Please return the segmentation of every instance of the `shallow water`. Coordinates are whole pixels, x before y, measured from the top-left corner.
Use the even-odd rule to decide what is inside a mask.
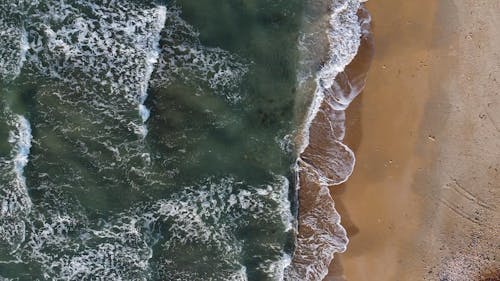
[[[355,0],[317,2],[308,6],[306,20],[299,45],[301,52],[301,67],[299,71],[299,86],[298,103],[305,101],[305,110],[297,110],[300,120],[300,132],[297,137],[299,155],[296,168],[299,200],[298,229],[294,254],[291,266],[287,268],[287,280],[322,280],[326,276],[334,254],[346,251],[348,242],[346,232],[341,223],[341,219],[335,208],[335,204],[328,190],[348,180],[353,171],[356,157],[349,147],[344,144],[346,116],[345,111],[349,105],[364,88],[367,71],[370,65],[373,52],[373,40],[370,30],[370,15],[361,3]],[[317,42],[323,42],[328,48],[318,47]]]
[[[297,274],[315,267],[307,264],[292,264],[286,272],[295,248],[300,249],[301,240],[296,240],[296,154],[304,151],[307,137],[294,148],[294,138],[309,135],[309,128],[327,89],[332,87],[333,80],[357,52],[361,30],[357,16],[358,0],[311,3],[299,0],[208,1],[156,1],[69,0],[19,1],[1,0],[0,5],[0,175],[0,280],[93,280],[97,279],[146,280],[297,280]],[[346,240],[340,237],[337,245],[323,244],[328,255],[345,246]],[[338,227],[338,220],[330,197],[324,208]],[[347,172],[339,175],[345,181],[353,164],[346,161]],[[310,276],[325,275],[320,269]],[[321,14],[317,23],[310,21]],[[340,126],[345,118],[339,114]]]

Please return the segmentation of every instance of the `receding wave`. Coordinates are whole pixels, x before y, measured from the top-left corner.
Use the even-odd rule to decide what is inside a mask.
[[[354,152],[342,142],[345,135],[345,111],[351,102],[363,89],[373,49],[370,31],[370,16],[359,0],[335,0],[312,3],[306,17],[304,33],[299,44],[304,52],[302,66],[299,76],[299,93],[306,95],[307,111],[299,115],[303,121],[297,140],[298,152],[297,171],[299,195],[299,205],[298,230],[295,251],[291,266],[287,268],[286,280],[322,280],[326,275],[334,254],[346,250],[348,240],[345,230],[340,224],[340,217],[334,207],[334,202],[327,187],[341,184],[347,180],[353,171],[355,161]],[[328,46],[327,50],[317,46],[322,44]],[[320,65],[319,71],[314,70]],[[308,98],[308,93],[314,93]]]

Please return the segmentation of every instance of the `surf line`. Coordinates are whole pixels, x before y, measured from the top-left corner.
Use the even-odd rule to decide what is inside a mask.
[[[297,138],[297,159],[295,167],[297,188],[299,195],[299,205],[298,230],[294,255],[291,266],[287,270],[286,280],[304,280],[311,281],[322,280],[327,274],[334,253],[346,251],[349,240],[345,230],[340,223],[340,217],[334,207],[334,201],[330,195],[329,186],[338,185],[348,180],[354,170],[355,158],[353,151],[343,143],[345,132],[345,111],[357,95],[363,90],[373,49],[372,36],[370,30],[370,15],[362,4],[363,0],[330,0],[329,7],[330,15],[328,19],[327,40],[329,49],[326,61],[314,75],[315,90]],[[300,201],[312,202],[311,210],[301,213]],[[301,229],[309,229],[314,231],[301,235]],[[322,249],[317,249],[320,243]]]
[[[15,129],[10,131],[9,134],[8,142],[13,145],[13,149],[11,155],[12,170],[15,175],[11,183],[11,191],[13,196],[16,197],[18,202],[14,203],[7,200],[2,200],[0,208],[0,214],[5,215],[9,214],[11,215],[20,210],[28,214],[31,209],[32,203],[27,188],[26,179],[24,175],[24,170],[29,160],[29,155],[32,144],[32,132],[30,123],[24,116],[15,114],[14,119],[10,123]]]
[[[153,35],[153,45],[150,50],[146,53],[145,64],[146,62],[145,71],[145,78],[140,85],[139,92],[139,100],[138,111],[142,121],[141,127],[139,131],[139,134],[143,139],[147,136],[148,130],[145,123],[146,123],[150,116],[150,111],[144,104],[147,98],[148,94],[149,83],[156,64],[160,55],[161,51],[160,45],[161,33],[164,27],[166,21],[167,15],[167,10],[165,6],[157,6],[155,13],[156,21],[154,26]]]

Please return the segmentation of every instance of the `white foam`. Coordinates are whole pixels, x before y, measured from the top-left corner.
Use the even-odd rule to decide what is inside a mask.
[[[145,122],[149,119],[150,115],[150,111],[144,104],[140,104],[139,107],[139,113],[143,122]]]
[[[328,90],[333,84],[336,76],[345,69],[345,67],[354,59],[360,45],[361,33],[361,28],[358,21],[357,12],[360,6],[359,0],[332,0],[332,12],[330,16],[330,29],[326,30],[330,47],[330,51],[328,60],[316,75],[316,89],[303,126],[302,138],[299,142],[298,153],[300,155],[305,150],[309,143],[309,131],[312,123],[318,112]]]
[[[26,31],[26,30],[23,29],[22,31],[20,43],[20,50],[19,69],[19,73],[16,75],[19,75],[20,71],[26,60],[26,54],[30,47],[28,40],[28,35]]]
[[[236,234],[242,226],[250,220],[261,220],[266,223],[280,222],[280,214],[276,213],[276,205],[286,206],[277,201],[283,200],[284,179],[277,179],[273,186],[249,187],[231,177],[215,181],[209,180],[196,186],[188,187],[170,199],[162,199],[152,203],[142,204],[96,224],[91,225],[84,216],[85,211],[77,209],[78,217],[74,217],[58,207],[54,210],[46,209],[33,213],[28,222],[28,230],[23,230],[28,236],[18,252],[20,258],[35,261],[39,263],[47,279],[75,280],[99,278],[123,280],[150,280],[153,273],[151,262],[153,255],[153,249],[161,239],[162,254],[168,259],[187,244],[198,243],[207,247],[208,251],[200,253],[199,260],[205,258],[219,263],[221,270],[212,277],[201,276],[193,269],[183,272],[186,268],[184,264],[176,265],[177,259],[159,261],[161,271],[166,270],[167,278],[174,276],[171,280],[226,280],[244,281],[248,280],[246,269],[240,262],[243,246]],[[265,261],[262,265],[263,272],[267,272],[270,277],[282,276],[283,269],[290,259],[284,254],[280,257]],[[160,238],[158,231],[158,225],[168,226],[167,236]],[[266,241],[266,248],[279,249],[281,246],[278,241]],[[179,276],[190,277],[189,279],[179,279]],[[229,203],[231,194],[235,202]]]
[[[335,253],[341,253],[345,251],[349,241],[345,230],[341,225],[340,217],[334,207],[333,200],[327,187],[318,185],[313,192],[318,196],[314,199],[317,204],[315,208],[310,209],[307,213],[300,213],[301,227],[306,230],[303,237],[298,237],[296,241],[296,247],[294,252],[293,263],[285,271],[285,276],[284,280],[291,281],[319,281],[324,279],[328,272],[328,269]]]
[[[274,187],[268,187],[272,190],[277,188],[279,190],[271,192],[271,197],[274,201],[279,203],[279,209],[281,217],[282,222],[285,227],[285,231],[290,231],[293,227],[294,218],[291,212],[291,204],[288,198],[289,191],[290,189],[290,185],[289,181],[286,177],[282,176],[276,176],[277,182]]]
[[[146,57],[145,77],[140,86],[139,109],[139,113],[142,119],[142,122],[145,123],[148,119],[150,115],[150,111],[146,107],[144,103],[147,97],[147,92],[153,71],[154,71],[154,67],[158,60],[161,51],[159,45],[160,40],[161,36],[161,31],[166,23],[167,10],[165,6],[158,6],[154,13],[155,18],[157,19],[154,25],[152,32],[153,36],[152,41],[154,42],[152,48],[147,52]],[[145,137],[145,134],[142,136]]]
[[[125,280],[148,280],[150,270],[149,261],[152,256],[152,249],[147,242],[148,238],[147,233],[142,233],[139,229],[141,224],[135,217],[128,214],[122,214],[119,218],[109,222],[105,221],[94,229],[83,224],[86,218],[76,218],[69,215],[60,215],[61,210],[52,211],[47,215],[41,215],[33,216],[30,225],[29,240],[23,245],[22,256],[27,259],[37,261],[41,266],[45,278],[52,280],[108,279]],[[79,233],[80,235],[76,237],[70,233]]]
[[[274,261],[268,261],[267,264],[263,270],[265,272],[266,272],[270,279],[276,281],[280,281],[284,280],[285,276],[285,270],[291,263],[291,258],[289,254],[283,253],[281,259]]]
[[[247,281],[248,279],[247,273],[246,271],[246,267],[244,266],[242,266],[240,270],[236,272],[227,278],[227,281]]]
[[[275,218],[281,218],[284,228],[289,229],[291,216],[289,202],[285,194],[288,194],[288,183],[285,178],[276,178],[275,183],[265,187],[246,189],[241,189],[242,185],[231,178],[227,178],[220,181],[186,189],[180,197],[170,200],[159,201],[153,209],[158,209],[155,213],[159,215],[158,219],[169,221],[170,228],[169,233],[173,236],[164,244],[173,250],[180,243],[203,243],[212,247],[211,254],[216,256],[220,253],[224,253],[224,262],[237,262],[242,252],[242,245],[235,235],[236,229],[244,225],[248,219],[267,221],[270,217],[274,223]],[[284,268],[289,264],[289,258],[286,253],[274,260],[269,260],[263,263],[261,268],[272,280],[281,280]],[[241,273],[235,280],[246,280],[246,274]],[[269,248],[278,248],[281,246],[267,241]],[[275,209],[279,209],[280,214],[275,213]],[[212,252],[216,249],[216,253]]]
[[[27,32],[22,28],[5,23],[1,18],[0,21],[0,79],[12,80],[19,76],[26,60],[26,54],[29,48]]]
[[[73,6],[71,1],[47,0],[40,3],[32,2],[32,14],[27,22],[27,29],[30,33],[29,50],[26,43],[21,49],[30,71],[64,85],[73,91],[54,93],[48,86],[39,90],[38,102],[55,101],[78,112],[63,112],[41,111],[41,126],[51,125],[54,131],[69,136],[76,131],[80,137],[77,148],[90,155],[95,152],[86,140],[92,138],[109,149],[110,158],[119,160],[135,153],[146,162],[150,162],[150,156],[142,150],[130,150],[126,142],[103,141],[100,136],[95,136],[85,127],[96,126],[105,131],[124,126],[142,137],[147,134],[146,122],[151,114],[144,104],[147,97],[148,85],[154,82],[154,67],[171,55],[161,53],[172,50],[187,51],[188,55],[175,58],[187,68],[193,68],[197,78],[218,94],[222,94],[232,102],[240,98],[230,92],[247,71],[247,65],[239,58],[221,49],[202,46],[194,32],[190,32],[182,45],[159,48],[160,33],[169,12],[162,6],[136,8],[131,1],[78,1],[78,7]],[[283,229],[291,229],[290,203],[287,198],[288,182],[283,178],[267,186],[249,187],[231,178],[223,180],[186,188],[184,192],[172,198],[157,201],[151,205],[138,207],[98,224],[91,224],[79,206],[70,206],[78,211],[57,208],[46,202],[35,211],[19,220],[20,224],[11,224],[0,226],[0,235],[9,232],[24,235],[16,253],[25,260],[38,262],[46,278],[57,280],[104,278],[122,280],[147,280],[155,238],[151,233],[158,222],[170,227],[164,247],[175,250],[178,244],[193,242],[203,242],[220,251],[220,259],[230,265],[224,274],[234,280],[247,280],[246,268],[239,263],[243,245],[236,237],[237,227],[254,220],[283,224]],[[28,161],[31,144],[31,130],[28,120],[22,116],[10,138],[16,152],[12,162],[13,170],[23,189],[21,194],[28,196],[23,171]],[[161,64],[171,72],[177,71],[177,66]],[[268,246],[277,248],[283,245],[271,240]],[[99,113],[83,112],[91,106]],[[131,167],[130,171],[141,173],[140,168]],[[281,265],[271,266],[279,274]],[[168,80],[169,73],[158,72]],[[116,118],[114,123],[104,118]],[[74,120],[82,121],[76,127]],[[10,205],[4,208],[12,213]],[[105,168],[93,163],[98,169]],[[193,29],[187,25],[181,28]],[[137,110],[140,116],[132,114]],[[68,184],[64,188],[74,188]],[[45,173],[42,178],[49,179]],[[73,217],[77,213],[82,217]]]
[[[4,159],[0,158],[0,173],[2,177],[0,181],[0,244],[7,245],[9,252],[13,253],[20,247],[22,242],[25,241],[26,229],[25,219],[29,214],[32,208],[32,202],[27,190],[26,180],[23,173],[28,161],[32,137],[30,124],[24,116],[13,114],[7,107],[6,111],[8,124],[12,129],[9,133],[9,142],[12,146],[10,159]]]
[[[194,86],[199,89],[197,94],[203,94],[208,90],[227,99],[228,101],[233,103],[241,101],[242,97],[237,93],[236,88],[248,71],[248,65],[239,57],[219,48],[211,48],[202,45],[199,39],[199,34],[194,28],[181,18],[180,9],[173,7],[169,7],[166,26],[163,32],[162,45],[162,53],[159,60],[158,67],[155,72],[155,77],[152,81],[154,86],[161,87],[167,87],[174,81],[179,81]],[[203,91],[199,87],[204,87]]]
[[[15,115],[11,123],[11,125],[16,128],[10,132],[8,141],[13,145],[12,158],[10,161],[14,175],[9,185],[11,188],[8,198],[4,198],[1,203],[0,213],[4,216],[8,214],[13,215],[18,211],[27,212],[30,210],[32,203],[27,191],[26,180],[23,174],[25,166],[27,165],[32,139],[30,123],[24,116],[19,115]]]
[[[146,127],[139,124],[146,122],[150,114],[144,103],[147,97],[148,87],[161,50],[159,44],[162,30],[165,24],[167,11],[165,6],[144,5],[130,2],[113,3],[108,1],[98,4],[91,1],[81,1],[78,8],[64,1],[50,1],[46,4],[52,12],[46,14],[43,7],[33,6],[27,28],[34,35],[30,42],[30,50],[27,55],[27,61],[32,69],[42,76],[47,76],[61,82],[76,92],[98,104],[108,103],[105,107],[96,107],[96,111],[108,108],[110,114],[118,121],[135,124],[139,127]],[[134,120],[126,113],[125,108],[138,110],[139,120]],[[133,131],[143,138],[147,132],[147,128],[134,128]]]
[[[28,158],[31,146],[32,136],[31,131],[31,127],[29,122],[24,116],[16,115],[17,119],[16,126],[17,132],[11,132],[9,138],[9,142],[15,144],[15,149],[16,153],[14,159],[13,158],[15,172],[20,180],[21,178],[23,183],[25,186],[25,179],[23,175],[24,168],[28,162]]]
[[[343,93],[341,88],[337,89],[336,78],[354,58],[358,52],[361,42],[362,35],[369,31],[369,20],[360,20],[357,15],[363,1],[357,0],[330,0],[331,13],[329,17],[329,27],[326,32],[329,45],[328,59],[314,77],[315,86],[314,94],[303,124],[297,151],[298,155],[298,165],[302,170],[302,175],[306,177],[306,181],[315,182],[305,190],[301,190],[309,200],[314,200],[316,205],[305,213],[299,213],[299,226],[304,236],[297,237],[293,263],[287,268],[284,280],[295,281],[299,280],[308,281],[321,281],[327,274],[334,253],[346,251],[348,240],[345,229],[340,225],[340,217],[334,207],[334,203],[329,191],[328,186],[341,184],[349,178],[353,171],[355,163],[355,157],[351,149],[341,142],[345,134],[345,115],[344,111],[361,90],[352,88],[350,92]],[[306,153],[310,140],[310,131],[313,121],[319,113],[321,105],[325,102],[328,97],[328,109],[321,112],[329,123],[330,131],[326,140],[327,144]],[[313,68],[305,61],[306,69],[299,73],[299,82],[303,87],[313,74],[310,73]],[[305,34],[304,38],[314,43],[317,34]],[[315,22],[310,24],[319,25]],[[306,52],[310,51],[302,48]]]

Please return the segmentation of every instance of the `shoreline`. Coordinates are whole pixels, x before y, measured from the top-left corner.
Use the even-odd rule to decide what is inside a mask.
[[[321,29],[319,34],[327,33],[331,53],[325,54],[325,58],[312,67],[321,67],[314,75],[315,88],[302,129],[296,138],[298,145],[298,157],[295,169],[297,179],[298,205],[298,228],[296,236],[296,246],[288,276],[289,280],[320,280],[327,275],[328,267],[335,253],[345,252],[348,242],[345,230],[340,223],[341,219],[335,208],[335,204],[327,187],[344,183],[351,176],[356,160],[352,151],[344,142],[345,132],[345,111],[362,90],[365,84],[367,72],[370,66],[373,55],[373,38],[370,29],[370,16],[363,4],[354,0],[347,6],[338,6],[327,9],[329,26],[328,33]],[[354,42],[349,42],[355,37]],[[324,26],[320,24],[314,27]]]
[[[494,15],[500,13],[500,4],[486,1],[440,1],[424,0],[417,3],[385,0],[381,1],[368,1],[367,6],[372,18],[375,41],[375,56],[364,93],[356,99],[347,111],[346,124],[346,143],[356,153],[357,163],[353,175],[344,185],[330,189],[350,241],[347,252],[336,255],[329,274],[324,280],[437,280],[479,280],[498,267],[498,255],[494,250],[500,243],[493,228],[500,220],[496,207],[499,203],[498,178],[498,124],[500,117],[497,109],[499,104],[498,92],[499,58],[494,48],[500,44],[494,31],[499,22]]]

